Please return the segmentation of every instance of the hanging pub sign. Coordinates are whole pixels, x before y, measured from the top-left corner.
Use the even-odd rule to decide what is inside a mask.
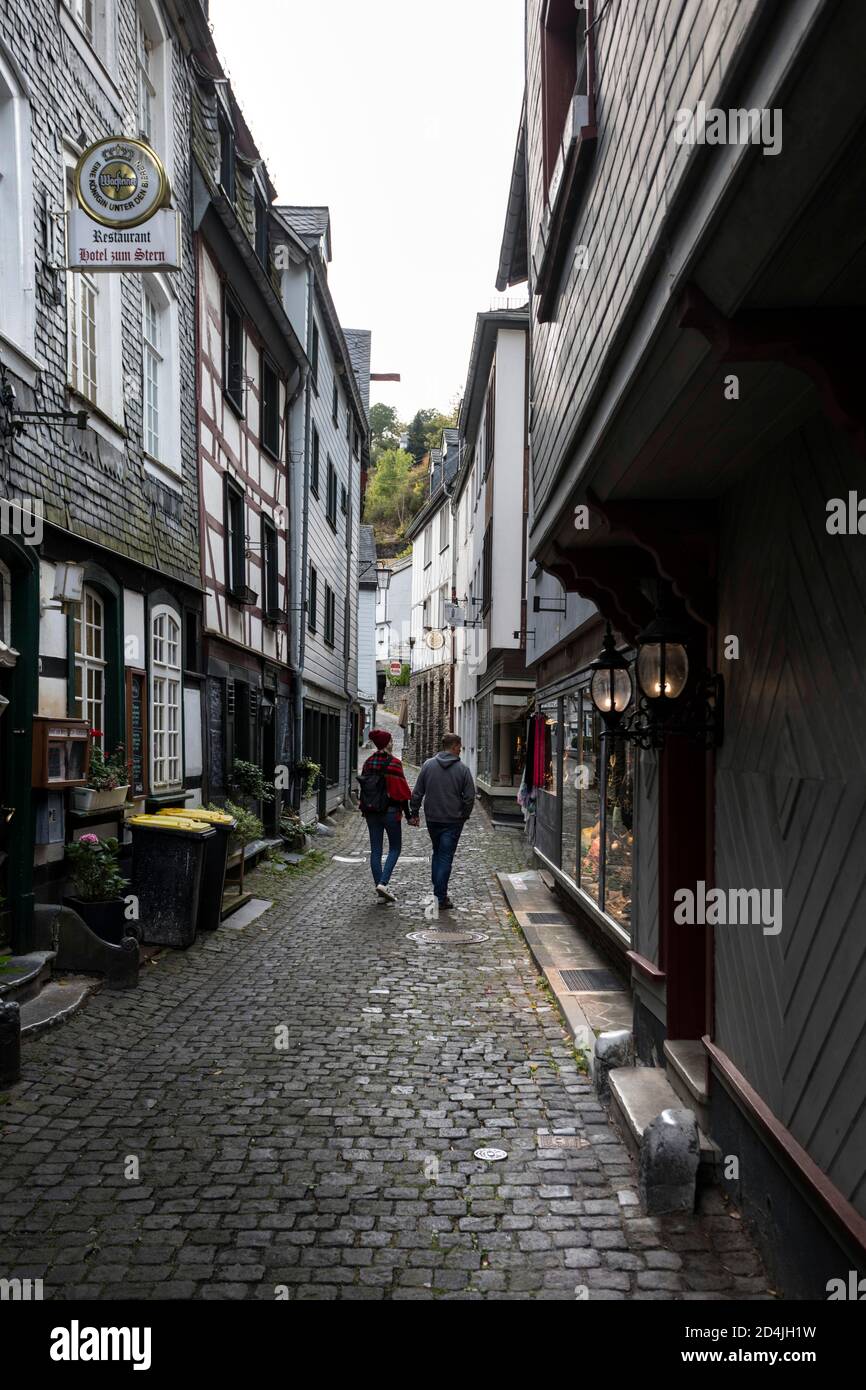
[[[73,175],[75,201],[68,222],[68,268],[72,270],[131,272],[181,269],[180,214],[170,207],[171,189],[165,169],[156,153],[141,140],[112,137],[93,144],[80,156]]]

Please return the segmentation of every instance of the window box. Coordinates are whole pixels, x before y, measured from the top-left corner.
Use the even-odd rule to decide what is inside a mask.
[[[73,809],[79,812],[88,813],[122,806],[126,800],[129,784],[109,790],[97,790],[87,787],[75,788],[72,792]]]
[[[227,591],[227,595],[231,601],[246,606],[250,606],[255,605],[258,599],[258,594],[250,585],[246,585]]]

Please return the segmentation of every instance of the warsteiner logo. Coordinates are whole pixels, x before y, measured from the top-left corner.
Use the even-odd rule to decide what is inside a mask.
[[[170,191],[168,179],[161,162],[153,150],[141,140],[113,139],[90,146],[79,159],[74,176],[74,184],[79,205],[89,217],[105,226],[129,228],[140,225],[169,203]]]

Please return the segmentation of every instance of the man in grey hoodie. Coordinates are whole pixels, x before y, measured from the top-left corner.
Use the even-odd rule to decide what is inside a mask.
[[[422,802],[433,849],[432,864],[432,884],[440,909],[447,909],[454,906],[448,895],[448,887],[454,856],[464,824],[472,812],[475,798],[475,787],[470,771],[460,760],[462,741],[458,735],[448,732],[443,738],[441,751],[424,763],[413,793],[410,805],[410,816],[416,825]]]

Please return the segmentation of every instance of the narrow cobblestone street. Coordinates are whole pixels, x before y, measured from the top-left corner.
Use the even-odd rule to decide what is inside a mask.
[[[735,1214],[712,1192],[695,1219],[640,1217],[634,1165],[602,1110],[540,981],[494,877],[496,870],[519,870],[525,852],[517,832],[497,829],[478,811],[464,837],[452,886],[459,908],[449,924],[481,931],[488,939],[472,945],[427,945],[406,936],[425,927],[427,833],[409,831],[394,884],[400,900],[393,909],[373,900],[362,819],[349,813],[334,838],[319,841],[328,858],[313,872],[291,877],[266,867],[253,880],[256,893],[275,900],[270,912],[240,931],[227,924],[185,952],[165,951],[144,970],[137,991],[98,994],[68,1023],[25,1045],[23,1079],[0,1108],[3,1269],[44,1280],[46,1298],[465,1299],[685,1298],[767,1296],[759,1264]],[[481,1145],[504,1148],[506,1160],[486,1163],[472,1156]]]

